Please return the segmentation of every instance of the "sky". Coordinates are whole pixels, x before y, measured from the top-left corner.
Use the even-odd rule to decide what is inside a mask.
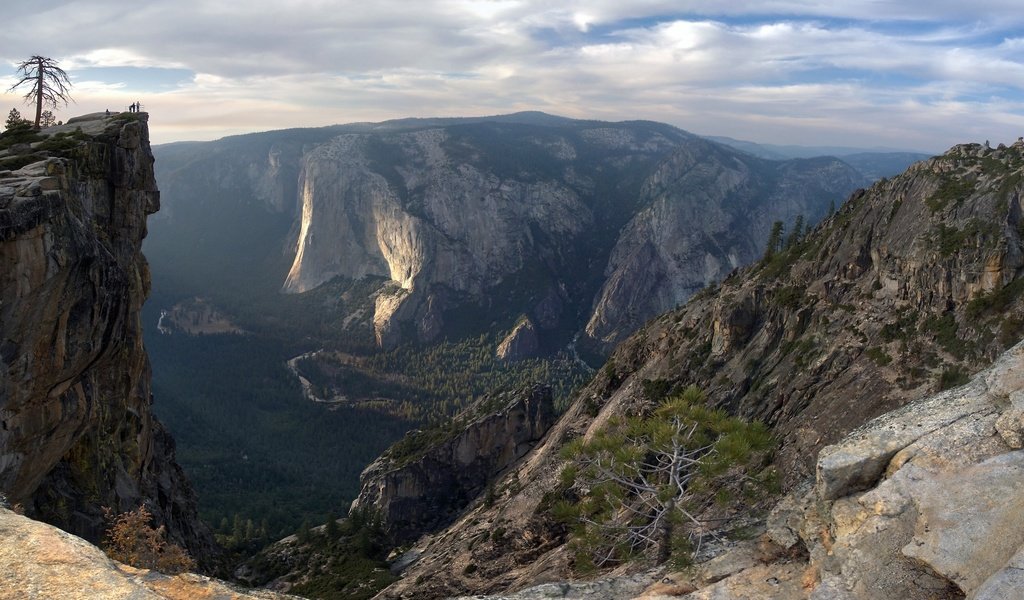
[[[249,0],[245,2],[210,0],[4,0],[4,34],[0,40],[0,89],[16,83],[15,64],[35,53],[57,59],[72,79],[75,103],[56,112],[59,119],[105,109],[122,110],[136,100],[150,113],[151,141],[207,140],[244,132],[410,117],[479,116],[534,110],[575,118],[661,121],[702,135],[721,135],[764,143],[882,147],[938,152],[962,142],[1010,142],[1024,134],[1024,13],[1020,0],[764,0],[372,0]],[[0,92],[0,110],[30,112],[18,93]]]

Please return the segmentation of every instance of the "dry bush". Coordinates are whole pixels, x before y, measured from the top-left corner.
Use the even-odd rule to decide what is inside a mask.
[[[196,564],[183,548],[166,540],[166,531],[163,525],[155,529],[151,526],[152,516],[143,504],[136,510],[115,515],[109,508],[103,508],[107,524],[105,551],[109,557],[120,562],[139,568],[153,569],[168,574],[175,574],[193,570]]]

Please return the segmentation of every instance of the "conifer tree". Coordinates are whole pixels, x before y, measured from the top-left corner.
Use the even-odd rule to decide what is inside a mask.
[[[782,221],[775,221],[770,232],[764,256],[764,260],[769,260],[777,253],[781,246],[783,239],[784,225]]]
[[[728,485],[764,489],[773,475],[771,469],[747,475],[763,464],[774,443],[764,424],[747,422],[706,406],[705,395],[696,386],[669,398],[648,418],[610,419],[608,426],[586,442],[581,439],[566,446],[562,454],[572,462],[562,473],[562,479],[584,493],[579,502],[558,502],[554,508],[555,517],[573,524],[577,567],[586,570],[587,565],[601,567],[625,561],[653,550],[659,563],[674,557],[685,563],[693,549],[698,549],[708,528],[699,518],[708,498]]]
[[[804,235],[804,218],[802,214],[796,217],[792,230],[786,240],[785,246],[787,250],[797,245],[801,242]]]

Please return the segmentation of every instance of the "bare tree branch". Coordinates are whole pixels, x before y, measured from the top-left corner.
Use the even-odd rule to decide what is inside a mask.
[[[19,64],[16,71],[22,74],[21,79],[6,91],[12,92],[25,84],[32,84],[31,89],[23,96],[26,102],[36,102],[35,128],[39,129],[44,105],[56,109],[62,102],[65,106],[74,100],[70,97],[69,90],[72,85],[66,72],[58,66],[56,61],[48,57],[34,55]]]

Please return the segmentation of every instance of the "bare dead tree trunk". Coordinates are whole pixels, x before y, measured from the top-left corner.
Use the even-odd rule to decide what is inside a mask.
[[[44,88],[44,71],[42,61],[37,61],[37,69],[38,71],[36,87],[36,112],[34,126],[36,130],[40,129],[40,124],[43,105],[44,91],[43,86]]]

